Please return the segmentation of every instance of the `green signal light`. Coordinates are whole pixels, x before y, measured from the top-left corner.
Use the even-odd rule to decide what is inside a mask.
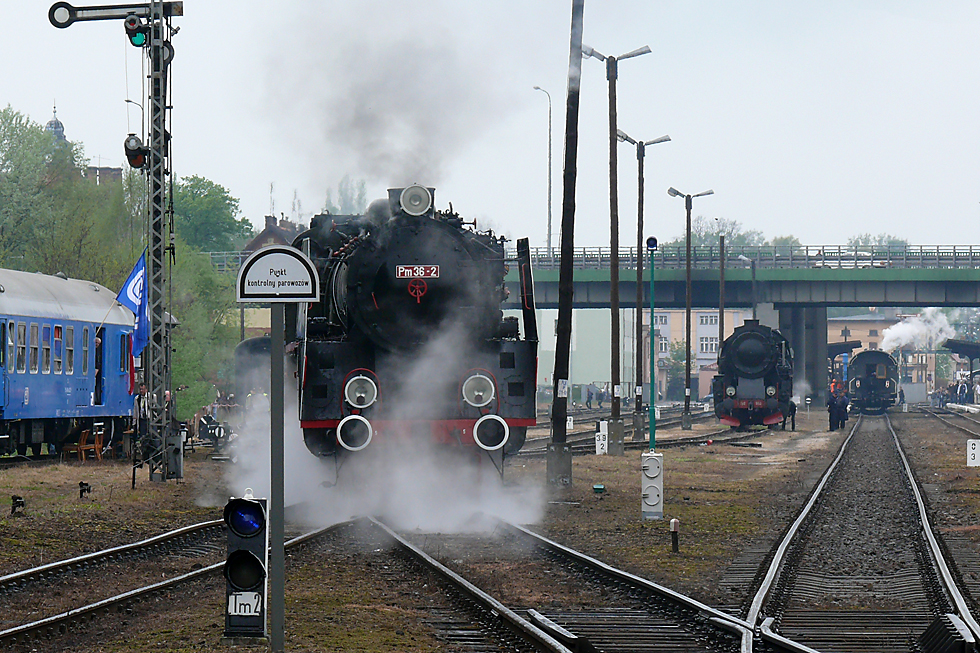
[[[130,36],[130,40],[132,44],[137,47],[141,47],[145,45],[146,41],[146,34],[142,32],[136,32]]]

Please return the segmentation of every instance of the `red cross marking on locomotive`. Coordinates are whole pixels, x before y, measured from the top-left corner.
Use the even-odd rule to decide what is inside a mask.
[[[422,296],[426,294],[427,290],[427,283],[421,279],[412,279],[408,284],[408,293],[417,300],[419,304]]]

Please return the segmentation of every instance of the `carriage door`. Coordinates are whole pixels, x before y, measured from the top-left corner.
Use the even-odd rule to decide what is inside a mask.
[[[103,340],[105,335],[104,328],[98,328],[94,343],[95,386],[94,391],[94,405],[103,405],[104,355],[104,349]]]
[[[12,355],[14,346],[12,338],[13,332],[8,333],[7,328],[7,321],[0,321],[0,417],[8,404],[7,385],[8,361],[12,361]]]

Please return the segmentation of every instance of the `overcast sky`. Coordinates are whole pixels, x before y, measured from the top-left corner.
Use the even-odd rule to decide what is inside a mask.
[[[692,194],[711,188],[715,195],[694,200],[694,215],[732,219],[769,237],[793,234],[807,244],[842,244],[853,234],[886,232],[919,244],[977,244],[980,218],[980,3],[956,0],[939,4],[905,1],[754,2],[587,0],[584,42],[605,54],[619,55],[648,44],[653,53],[620,62],[618,89],[619,127],[636,139],[650,140],[668,133],[673,141],[647,148],[645,233],[667,239],[683,234],[684,201],[666,196],[668,185]],[[384,196],[386,188],[418,183],[436,187],[436,202],[497,231],[544,246],[547,220],[548,98],[532,86],[548,89],[553,103],[553,245],[558,247],[571,0],[477,2],[289,0],[187,0],[173,44],[173,170],[180,177],[196,174],[220,183],[240,200],[242,213],[260,227],[273,199],[276,213],[291,214],[295,192],[307,217],[346,173],[368,182],[368,200]],[[93,164],[121,166],[124,135],[141,131],[140,110],[124,101],[126,97],[145,105],[141,52],[127,43],[121,21],[78,23],[59,31],[46,19],[50,2],[6,2],[0,22],[0,105],[10,105],[42,124],[49,121],[54,100],[69,140],[82,143]],[[607,85],[602,62],[586,58],[583,69],[575,245],[609,246]],[[624,143],[619,148],[621,243],[636,242],[636,149]]]

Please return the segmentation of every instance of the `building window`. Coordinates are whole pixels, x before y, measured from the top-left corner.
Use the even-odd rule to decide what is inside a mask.
[[[665,338],[659,338],[659,346],[658,348],[660,353],[669,353],[669,341]]]
[[[878,343],[873,341],[872,341],[868,343],[868,349],[871,350],[877,350],[878,348]]]
[[[878,335],[878,330],[876,329],[869,329],[868,333],[869,337],[877,337]]]
[[[717,353],[718,347],[718,337],[700,337],[699,340],[700,353]]]
[[[699,315],[699,325],[718,325],[718,314],[708,314],[706,315]]]
[[[667,325],[667,314],[659,314],[655,315],[655,319],[654,323],[657,325]]]

